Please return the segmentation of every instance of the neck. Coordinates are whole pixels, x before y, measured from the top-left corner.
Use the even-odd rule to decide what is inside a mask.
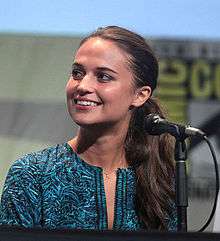
[[[76,137],[68,142],[83,160],[92,165],[101,167],[106,170],[110,171],[119,168],[127,167],[127,162],[125,156],[124,144],[127,133],[127,127],[119,130],[111,128],[111,131],[92,130],[90,129],[80,128],[78,133]]]

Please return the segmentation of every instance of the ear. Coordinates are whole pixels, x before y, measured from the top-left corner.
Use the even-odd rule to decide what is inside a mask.
[[[139,88],[134,92],[136,92],[135,95],[133,103],[132,101],[132,106],[134,107],[138,107],[142,105],[150,98],[151,94],[152,90],[151,92],[151,87],[149,86],[144,86],[140,88]]]

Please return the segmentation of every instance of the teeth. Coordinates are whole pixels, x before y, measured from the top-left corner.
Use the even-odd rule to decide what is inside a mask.
[[[85,101],[77,100],[77,104],[85,106],[97,106],[98,104],[94,102],[89,101]]]

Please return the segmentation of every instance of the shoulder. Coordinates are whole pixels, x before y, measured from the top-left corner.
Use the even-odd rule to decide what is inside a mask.
[[[40,224],[41,212],[42,179],[43,174],[44,176],[44,171],[47,166],[53,166],[58,156],[65,152],[65,145],[57,145],[52,147],[46,148],[40,151],[34,152],[27,154],[20,158],[15,161],[9,170],[5,182],[1,199],[0,208],[0,224],[17,224],[28,227],[32,227],[35,223],[38,225]],[[53,164],[50,163],[54,162]]]
[[[64,144],[59,144],[46,148],[42,150],[30,153],[25,155],[14,162],[9,170],[7,177],[7,181],[10,181],[11,178],[15,179],[22,176],[29,177],[33,176],[34,175],[35,177],[39,176],[43,173],[45,169],[50,168],[51,168],[55,165],[57,165],[70,155],[70,151],[68,148],[66,143],[62,143]]]

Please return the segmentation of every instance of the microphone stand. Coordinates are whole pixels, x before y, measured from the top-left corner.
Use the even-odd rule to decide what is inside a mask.
[[[176,171],[176,184],[175,188],[176,194],[177,217],[177,231],[180,232],[187,232],[187,213],[188,201],[187,182],[186,165],[187,153],[185,139],[186,138],[182,136],[182,138],[178,137],[178,139],[176,136],[175,151]]]

